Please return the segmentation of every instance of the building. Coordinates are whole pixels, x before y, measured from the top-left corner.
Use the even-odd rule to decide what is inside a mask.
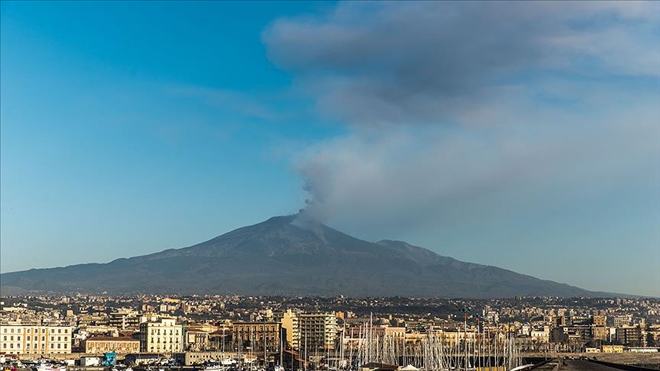
[[[298,316],[300,343],[300,347],[309,350],[330,350],[335,349],[335,344],[337,336],[337,324],[335,315],[331,313],[315,312],[313,313],[302,313]]]
[[[64,354],[71,353],[72,333],[72,328],[67,326],[16,325],[6,325],[2,324],[0,327],[0,353],[11,354]]]
[[[93,337],[85,340],[83,347],[85,354],[97,354],[109,352],[113,352],[122,354],[137,353],[140,351],[140,340],[124,337]]]
[[[177,325],[175,319],[164,317],[154,321],[149,321],[140,324],[139,341],[140,339],[140,349],[143,352],[158,353],[166,353],[181,352],[183,349],[183,325]]]
[[[602,345],[602,352],[605,353],[623,353],[624,349],[623,345]]]
[[[108,318],[108,322],[110,326],[123,330],[129,328],[138,328],[140,321],[140,317],[138,312],[132,310],[120,309],[120,310],[110,313]]]
[[[613,326],[619,328],[617,327],[622,327],[630,325],[632,322],[632,315],[628,314],[629,315],[619,315],[614,317],[613,320]]]
[[[638,347],[643,345],[642,329],[638,326],[625,326],[620,328],[616,328],[615,339],[614,341],[618,344],[626,345],[631,346],[636,346]]]
[[[228,350],[232,349],[231,338],[231,331],[225,327],[221,329],[213,332],[209,334],[209,348],[212,350],[221,351]]]
[[[209,346],[209,333],[204,331],[198,330],[192,330],[188,329],[185,334],[185,342],[184,346],[186,350],[195,351],[201,351],[206,350]]]
[[[369,323],[363,325],[346,328],[343,339],[345,349],[352,350],[356,350],[364,343],[366,339],[371,339],[376,342],[382,344],[386,343],[391,344],[396,347],[403,347],[406,340],[406,335],[405,328],[401,327],[393,327],[386,325],[371,326]],[[436,336],[440,337],[440,332],[435,332]]]
[[[594,340],[603,341],[608,341],[609,329],[606,327],[593,327],[592,330],[592,335]]]
[[[298,314],[289,309],[280,315],[282,316],[276,316],[276,319],[280,321],[282,327],[285,331],[286,335],[286,342],[289,349],[299,349],[300,341],[300,335],[298,319]]]
[[[549,326],[545,326],[541,329],[533,329],[530,331],[530,335],[532,339],[536,340],[537,343],[542,344],[547,343],[549,342],[550,334],[550,330]]]
[[[232,328],[232,339],[234,349],[243,351],[250,350],[254,353],[268,352],[273,353],[280,351],[280,339],[281,327],[280,323],[274,322],[235,322]]]

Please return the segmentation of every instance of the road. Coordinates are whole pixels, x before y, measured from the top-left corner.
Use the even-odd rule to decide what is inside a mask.
[[[558,369],[561,371],[622,371],[616,368],[610,367],[587,361],[579,360],[564,360],[563,365]]]

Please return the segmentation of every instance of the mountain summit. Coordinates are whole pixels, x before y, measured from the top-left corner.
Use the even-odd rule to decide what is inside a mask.
[[[242,294],[246,295],[395,296],[484,298],[519,296],[593,296],[598,294],[567,285],[539,279],[496,267],[462,262],[404,242],[386,240],[374,243],[361,240],[314,221],[299,213],[295,215],[274,217],[255,225],[240,228],[196,245],[127,259],[123,258],[104,264],[81,264],[61,268],[39,269],[1,274],[0,279],[3,291],[20,289],[59,292],[106,292],[116,294],[145,293],[170,294]]]

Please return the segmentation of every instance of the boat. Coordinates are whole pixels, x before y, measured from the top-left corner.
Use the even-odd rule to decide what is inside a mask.
[[[221,364],[225,366],[232,366],[237,364],[237,361],[229,357],[228,357],[221,360]]]
[[[36,371],[66,371],[66,366],[58,365],[50,363],[38,363],[33,369]]]
[[[207,363],[203,368],[204,371],[223,371],[227,369],[227,367],[220,363]]]

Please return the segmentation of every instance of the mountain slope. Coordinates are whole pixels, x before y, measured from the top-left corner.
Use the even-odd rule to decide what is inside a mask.
[[[304,214],[276,217],[255,225],[240,228],[194,246],[178,249],[171,249],[148,255],[116,260],[106,264],[84,264],[59,268],[39,269],[1,274],[0,279],[1,286],[16,289],[62,292],[155,293],[204,294],[284,295],[416,296],[488,298],[532,295],[543,296],[593,296],[598,294],[563,284],[542,280],[495,267],[462,262],[404,242],[392,241],[369,242],[358,239],[306,218]]]

